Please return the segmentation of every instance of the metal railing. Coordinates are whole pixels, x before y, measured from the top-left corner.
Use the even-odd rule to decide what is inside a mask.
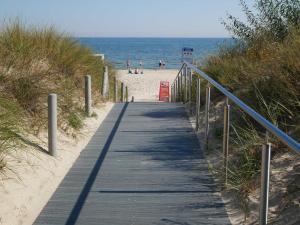
[[[204,142],[207,149],[208,145],[209,137],[210,99],[211,85],[214,87],[226,96],[226,101],[224,105],[224,117],[223,140],[223,154],[225,174],[225,186],[227,183],[228,159],[229,145],[230,117],[230,109],[229,100],[233,102],[245,112],[267,130],[266,135],[268,138],[268,132],[271,133],[295,152],[300,155],[300,144],[265,118],[230,92],[224,87],[194,65],[186,61],[184,61],[182,66],[171,87],[171,102],[180,102],[187,103],[191,111],[192,95],[191,91],[193,71],[201,77],[196,77],[197,81],[196,94],[196,131],[199,131],[200,115],[200,98],[201,78],[207,81],[206,91],[205,114],[205,138]],[[271,153],[271,144],[266,137],[266,141],[262,148],[261,175],[260,207],[259,212],[259,224],[263,225],[267,224],[269,190],[270,163]]]

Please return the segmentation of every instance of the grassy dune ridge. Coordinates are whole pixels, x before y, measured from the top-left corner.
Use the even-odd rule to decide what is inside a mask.
[[[300,2],[295,1],[263,0],[255,0],[257,14],[253,13],[245,1],[241,0],[242,9],[245,13],[247,19],[246,23],[240,21],[232,15],[228,15],[228,20],[224,22],[227,29],[232,33],[236,40],[235,45],[220,47],[218,54],[208,58],[201,68],[241,99],[269,120],[298,141],[300,140],[300,30]],[[238,203],[245,213],[245,218],[251,215],[251,202],[249,198],[259,186],[260,165],[262,144],[265,143],[265,129],[239,109],[233,105],[231,109],[231,118],[232,122],[231,131],[230,156],[228,182],[228,189],[238,194]],[[272,159],[285,152],[287,147],[275,138],[270,136],[272,144]],[[223,96],[217,91],[213,90],[212,97],[215,104],[223,100]],[[216,127],[214,131],[221,147],[223,127]],[[284,208],[292,202],[295,197],[290,197],[288,192],[284,194],[289,201],[283,200]],[[298,157],[295,155],[290,158],[290,166],[297,162]],[[223,169],[215,170],[221,178],[223,175]],[[222,116],[220,116],[218,123],[222,125]],[[286,182],[285,188],[293,183]],[[273,187],[280,186],[277,182]],[[288,168],[275,168],[283,170]],[[201,96],[206,96],[204,91]],[[203,83],[203,91],[205,90]]]
[[[85,116],[83,108],[84,98],[84,75],[90,74],[92,78],[92,92],[94,104],[105,100],[101,96],[101,91],[103,70],[103,66],[108,65],[110,72],[110,82],[113,82],[115,72],[113,71],[112,67],[98,57],[94,57],[91,50],[79,44],[78,42],[64,34],[57,32],[54,28],[50,27],[40,29],[23,25],[20,21],[5,24],[0,31],[0,138],[0,168],[5,166],[5,155],[17,147],[19,140],[18,135],[26,136],[26,133],[38,134],[39,132],[47,127],[47,95],[50,93],[58,93],[58,124],[60,129],[66,132],[71,132],[82,127],[83,121]]]

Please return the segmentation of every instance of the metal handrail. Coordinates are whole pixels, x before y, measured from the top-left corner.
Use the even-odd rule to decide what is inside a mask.
[[[185,103],[189,103],[189,107],[191,111],[191,91],[193,71],[200,75],[200,77],[197,76],[196,99],[196,131],[200,130],[199,129],[200,102],[200,91],[201,87],[200,82],[201,78],[205,79],[208,83],[206,90],[205,117],[205,145],[208,149],[209,129],[210,94],[211,89],[210,86],[213,86],[226,96],[226,101],[224,105],[224,119],[223,142],[223,160],[225,173],[224,176],[225,185],[227,185],[228,163],[230,118],[230,106],[228,100],[232,101],[268,131],[293,150],[298,154],[300,154],[300,144],[253,109],[249,106],[204,72],[202,71],[194,65],[184,60],[183,64],[171,87],[172,92],[171,99],[176,102],[181,101]],[[268,220],[269,183],[271,154],[271,143],[267,140],[262,146],[261,175],[261,182],[259,218],[259,225],[266,225]],[[184,85],[182,84],[184,79]]]
[[[230,92],[224,87],[194,65],[188,62],[184,61],[181,69],[181,71],[184,65],[185,65],[197,73],[203,78],[206,80],[216,88],[237,105],[256,121],[260,124],[275,136],[292,149],[297,153],[300,154],[300,145],[299,143],[269,121],[237,97]]]

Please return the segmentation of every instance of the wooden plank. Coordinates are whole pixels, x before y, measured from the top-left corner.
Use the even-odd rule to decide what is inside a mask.
[[[218,190],[207,168],[207,164],[192,128],[187,118],[184,107],[180,104],[170,103],[132,103],[128,104],[120,103],[115,105],[110,113],[72,167],[35,222],[34,225],[58,225],[65,224],[70,225],[74,224],[121,225],[180,224],[184,225],[199,224],[230,224],[222,201],[218,194]]]

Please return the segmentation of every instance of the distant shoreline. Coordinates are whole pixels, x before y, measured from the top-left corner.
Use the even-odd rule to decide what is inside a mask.
[[[100,37],[102,38],[90,37],[85,37],[77,39],[80,43],[90,48],[95,53],[100,53],[104,54],[106,59],[114,65],[118,69],[122,69],[126,68],[126,63],[129,59],[132,67],[139,67],[139,61],[143,60],[143,68],[152,69],[158,68],[158,64],[160,60],[164,61],[166,64],[166,68],[173,69],[179,69],[181,65],[182,48],[189,47],[194,49],[194,57],[197,61],[201,61],[209,55],[217,53],[220,45],[233,42],[231,38],[174,38],[176,37],[168,38],[128,38],[130,37],[122,38],[117,37],[113,38]]]

